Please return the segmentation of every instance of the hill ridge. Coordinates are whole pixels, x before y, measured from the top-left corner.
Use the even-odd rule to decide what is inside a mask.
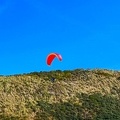
[[[71,116],[71,120],[75,117],[75,120],[80,119],[86,120],[88,119],[92,120],[93,119],[97,119],[98,115],[100,118],[105,117],[107,114],[109,119],[110,116],[112,120],[115,118],[112,117],[116,116],[116,118],[115,119],[120,118],[120,114],[118,114],[118,112],[120,113],[120,107],[119,109],[116,107],[120,106],[118,103],[120,102],[120,72],[118,71],[106,70],[98,69],[90,70],[77,69],[73,70],[67,70],[63,71],[59,70],[47,72],[33,72],[21,75],[4,76],[0,76],[0,104],[1,102],[0,111],[0,118],[9,119],[26,119],[30,120],[39,119],[48,119],[53,120],[51,119],[56,119],[62,120],[61,115],[63,115],[65,119],[69,118],[70,120],[70,116]],[[113,109],[114,114],[108,112],[108,113],[104,112],[105,116],[99,116],[99,112],[104,108],[106,109],[106,112],[111,105],[112,103],[114,109],[114,111]],[[76,112],[77,115],[72,116],[70,114],[67,116],[62,113],[60,113],[60,109],[64,109],[62,111],[74,114],[73,108],[77,113]],[[106,107],[101,105],[102,103],[102,99],[105,103],[106,102],[106,98],[109,104]],[[56,106],[58,105],[59,110],[56,113]],[[79,105],[80,112],[76,110]],[[101,109],[97,111],[93,109]],[[108,100],[110,97],[110,104]],[[69,107],[67,108],[66,109],[68,103]],[[54,78],[54,81],[52,81],[52,78]],[[84,105],[84,103],[90,105]],[[85,114],[89,114],[86,117]],[[60,117],[56,118],[56,115]],[[69,105],[72,104],[72,106]]]

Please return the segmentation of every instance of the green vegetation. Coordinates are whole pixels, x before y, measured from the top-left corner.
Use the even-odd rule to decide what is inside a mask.
[[[0,120],[120,120],[120,74],[118,71],[102,70],[94,69],[96,70],[89,70],[77,69],[72,71],[68,70],[64,71],[59,70],[47,72],[33,72],[28,74],[9,76],[0,76]],[[51,81],[51,78],[55,78],[54,82]]]

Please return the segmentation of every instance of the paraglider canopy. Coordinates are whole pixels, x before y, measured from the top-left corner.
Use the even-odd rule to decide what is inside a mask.
[[[60,61],[62,60],[62,56],[60,54],[56,53],[50,53],[47,57],[47,61],[46,59],[47,65],[51,65],[52,61],[57,57]]]

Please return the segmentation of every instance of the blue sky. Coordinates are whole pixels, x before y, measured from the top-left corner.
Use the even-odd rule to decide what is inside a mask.
[[[26,73],[36,71],[43,71],[54,70],[58,69],[65,70],[80,68],[103,68],[107,69],[120,70],[120,54],[119,56],[120,48],[120,1],[118,0],[112,1],[114,0],[39,0],[0,0],[0,62],[0,74],[5,75],[13,74]],[[46,65],[46,56],[52,52],[56,52],[61,54],[64,60],[61,62],[55,59],[53,63],[50,67]]]

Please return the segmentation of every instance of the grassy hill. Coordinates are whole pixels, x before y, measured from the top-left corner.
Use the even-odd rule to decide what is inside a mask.
[[[97,70],[99,69],[91,70],[87,70],[77,69],[72,71],[65,70],[67,71],[59,71],[61,70],[46,72],[35,72],[27,74],[20,75],[6,76],[0,76],[0,120],[120,120],[120,72],[116,71],[106,70]]]

